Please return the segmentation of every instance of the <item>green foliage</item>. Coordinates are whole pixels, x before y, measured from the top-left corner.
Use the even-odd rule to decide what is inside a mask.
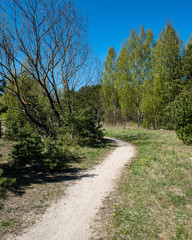
[[[98,140],[101,140],[103,137],[103,133],[101,129],[100,118],[99,119],[96,110],[91,108],[92,107],[88,107],[88,108],[78,110],[80,111],[75,112],[73,130],[74,135],[78,138],[78,142],[81,144],[91,144]]]
[[[173,27],[171,23],[167,22],[166,26],[160,34],[155,47],[152,59],[152,63],[153,77],[152,88],[153,104],[152,109],[156,109],[153,111],[155,123],[158,127],[162,127],[166,128],[168,124],[173,126],[173,120],[171,116],[171,112],[169,107],[166,107],[171,104],[174,100],[176,96],[180,93],[182,84],[181,79],[181,40]],[[148,99],[145,100],[148,101]]]
[[[66,128],[60,129],[58,130],[57,139],[51,137],[43,138],[38,134],[34,132],[33,128],[30,127],[30,125],[28,125],[20,129],[18,134],[17,143],[13,148],[11,155],[13,160],[13,165],[18,167],[22,167],[28,165],[32,167],[46,172],[63,170],[66,165],[74,156],[77,152],[77,145],[76,140],[72,139],[71,134],[65,132]]]
[[[185,91],[177,97],[174,103],[173,108],[173,114],[175,122],[175,130],[179,139],[183,141],[183,143],[187,145],[191,145],[192,143],[192,89],[189,91]]]
[[[26,164],[30,164],[41,163],[41,162],[43,155],[42,156],[43,151],[43,147],[44,147],[41,136],[39,134],[35,133],[34,132],[33,128],[28,124],[28,125],[20,129],[18,133],[18,140],[17,144],[13,147],[12,153],[11,155],[14,162],[14,165],[19,166],[25,166]]]
[[[2,79],[0,79],[0,96],[3,94],[5,86],[6,85],[4,80]]]
[[[182,91],[183,87],[191,82],[192,77],[192,60],[191,56],[192,50],[191,38],[183,54],[183,48],[181,39],[173,27],[173,24],[168,21],[164,29],[163,27],[156,43],[155,43],[152,31],[141,26],[139,34],[134,28],[130,33],[129,39],[125,40],[116,61],[116,54],[113,48],[109,48],[107,58],[104,64],[104,72],[102,81],[101,94],[105,107],[105,111],[104,115],[108,120],[108,115],[113,116],[113,115],[118,116],[117,111],[110,111],[113,107],[110,101],[112,95],[111,86],[115,86],[115,90],[117,91],[118,107],[125,117],[126,120],[136,122],[138,126],[143,125],[144,127],[156,129],[160,128],[169,129],[173,129],[174,124],[174,120],[171,113],[172,105],[175,99]],[[107,108],[106,106],[111,106]]]
[[[15,182],[17,180],[9,178],[5,177],[2,177],[3,173],[3,171],[4,170],[0,169],[0,196],[4,196],[7,190],[11,188],[11,187]]]
[[[116,53],[114,48],[112,47],[111,46],[108,50],[108,54],[104,63],[104,69],[102,83],[101,82],[102,99],[105,99],[104,103],[106,107],[113,105],[114,107],[117,103],[116,80],[116,70],[117,72],[116,65]]]
[[[71,104],[70,110],[65,110],[65,120],[63,120],[63,125],[66,126],[65,132],[70,132],[73,137],[78,139],[77,143],[82,144],[92,144],[96,141],[101,139],[103,137],[103,133],[101,129],[101,121],[102,115],[101,102],[99,96],[100,89],[100,85],[93,85],[91,86],[86,86],[82,87],[79,91],[72,93],[70,98]],[[68,116],[66,121],[66,112],[68,112]],[[62,127],[61,130],[62,132]]]
[[[122,110],[126,115],[130,119],[137,122],[139,126],[142,122],[143,116],[143,112],[141,106],[142,100],[145,96],[145,89],[143,86],[143,82],[151,80],[152,75],[151,70],[152,53],[154,44],[153,34],[151,30],[148,29],[146,32],[142,26],[141,26],[139,34],[137,34],[136,30],[131,31],[129,39],[125,41],[118,57],[117,64],[118,91],[120,100],[120,105]]]
[[[191,84],[192,82],[192,34],[188,43],[184,52],[183,59],[182,58],[183,73],[184,83],[187,84]]]
[[[64,128],[59,130],[58,136],[57,140],[50,137],[46,138],[44,143],[45,145],[43,160],[41,163],[41,168],[46,171],[62,171],[70,161],[74,160],[79,150],[76,139],[72,138],[70,134],[65,132],[64,134]]]
[[[116,53],[114,47],[110,47],[108,50],[108,54],[104,63],[104,67],[103,78],[101,81],[101,94],[100,92],[101,99],[105,113],[105,121],[111,123],[116,124],[117,117],[116,112],[117,114],[117,109],[119,109],[119,100],[117,82],[117,70]],[[112,109],[112,113],[110,116],[109,116],[108,111],[110,114]],[[108,119],[107,116],[108,116],[110,117]]]
[[[7,111],[5,115],[5,126],[6,128],[4,137],[12,140],[16,139],[18,135],[19,131],[19,129],[23,128],[27,123],[27,119],[25,115],[21,112],[17,111],[7,110]]]
[[[7,129],[15,130],[14,134],[15,138],[18,142],[14,147],[12,153],[13,163],[17,166],[24,166],[28,164],[33,167],[39,168],[45,171],[55,171],[62,170],[66,165],[74,156],[78,147],[77,144],[92,144],[96,141],[102,139],[103,135],[100,122],[101,120],[101,114],[98,101],[99,86],[85,86],[77,92],[71,92],[68,101],[68,106],[63,106],[63,110],[60,113],[62,117],[60,120],[60,127],[55,128],[54,136],[43,137],[36,133],[35,128],[29,122],[22,124],[25,126],[14,125],[15,120],[8,121],[11,127]],[[13,112],[11,112],[10,117],[12,116]],[[9,115],[7,113],[7,120]],[[19,124],[19,121],[15,122]],[[18,117],[16,117],[17,121]]]
[[[67,160],[70,154],[69,148],[68,146],[63,144],[59,141],[59,142],[52,138],[47,138],[45,142],[45,149],[44,158],[42,162],[41,163],[42,168],[47,171],[56,171],[61,170],[66,166]]]

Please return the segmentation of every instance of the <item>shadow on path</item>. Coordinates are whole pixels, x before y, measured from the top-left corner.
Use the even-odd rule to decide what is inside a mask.
[[[91,174],[92,175],[88,174],[85,173],[85,169],[77,168],[73,167],[73,163],[69,163],[65,169],[61,172],[49,173],[42,172],[42,171],[37,169],[33,169],[29,166],[21,167],[16,167],[12,166],[9,164],[0,164],[0,168],[3,169],[4,173],[3,176],[6,177],[12,178],[16,178],[16,182],[13,187],[12,190],[16,195],[21,195],[25,194],[26,188],[32,185],[33,184],[44,184],[48,183],[65,182],[76,180],[84,178],[93,178],[97,175]],[[115,146],[115,142],[109,139],[104,139],[104,140],[91,146],[93,148],[110,148]],[[75,162],[79,163],[82,161],[82,157],[79,157],[71,159],[71,162]]]

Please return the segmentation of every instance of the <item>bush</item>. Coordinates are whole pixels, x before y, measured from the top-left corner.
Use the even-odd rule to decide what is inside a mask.
[[[71,141],[68,141],[68,144],[70,144],[70,146],[67,145],[64,136],[62,136],[60,135],[57,140],[50,137],[45,139],[45,147],[44,158],[41,164],[42,164],[42,168],[46,171],[61,171],[66,165],[69,161],[70,157],[72,156],[72,152],[70,150],[73,144]]]
[[[13,147],[12,154],[13,164],[18,167],[24,166],[28,164],[32,167],[34,167],[37,169],[48,172],[53,171],[58,171],[62,170],[71,159],[77,151],[77,144],[70,134],[64,133],[60,130],[57,135],[57,139],[55,139],[48,137],[44,139],[39,135],[37,133],[33,133],[33,129],[28,125],[20,130],[18,134],[18,140],[17,144]]]
[[[18,135],[18,142],[13,148],[11,155],[14,162],[14,165],[19,166],[24,166],[27,164],[33,164],[40,163],[43,157],[43,150],[44,148],[41,136],[36,133],[33,132],[33,128],[30,127],[30,125],[26,125],[26,126],[19,130]]]
[[[187,145],[191,145],[192,143],[192,90],[187,90],[189,91],[185,91],[177,97],[174,103],[173,108],[173,115],[175,124],[175,130],[177,135],[179,139],[183,141],[183,143]]]

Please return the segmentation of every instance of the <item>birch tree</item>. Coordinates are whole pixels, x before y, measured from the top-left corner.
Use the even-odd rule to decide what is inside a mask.
[[[125,105],[129,106],[127,109],[127,114],[132,113],[135,108],[135,117],[138,125],[142,125],[143,113],[141,106],[141,102],[145,94],[143,86],[144,81],[145,81],[151,77],[151,67],[152,51],[154,43],[153,34],[151,30],[145,31],[143,26],[141,26],[139,35],[134,28],[131,32],[129,39],[125,41],[123,45],[117,61],[119,89],[121,98],[121,103],[123,110]]]

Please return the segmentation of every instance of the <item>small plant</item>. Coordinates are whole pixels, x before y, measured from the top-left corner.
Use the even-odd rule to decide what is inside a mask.
[[[1,224],[2,227],[8,227],[12,224],[16,222],[15,219],[11,219],[13,218],[6,220],[8,221],[3,221]]]

